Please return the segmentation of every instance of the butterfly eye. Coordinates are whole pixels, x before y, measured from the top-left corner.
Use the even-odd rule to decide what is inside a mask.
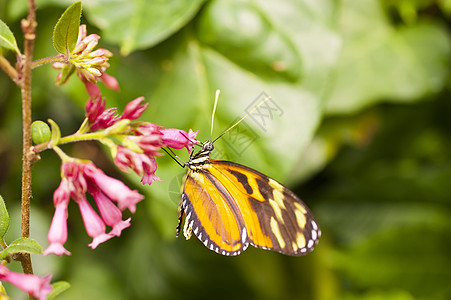
[[[215,148],[214,147],[212,143],[207,143],[205,146],[205,150],[210,151],[211,151]]]

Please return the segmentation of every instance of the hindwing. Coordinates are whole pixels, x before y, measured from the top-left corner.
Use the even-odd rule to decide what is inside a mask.
[[[238,255],[247,248],[249,244],[259,248],[276,251],[288,255],[303,255],[313,250],[319,239],[321,232],[312,214],[306,205],[291,191],[283,185],[263,174],[248,167],[236,163],[209,159],[202,167],[195,170],[190,169],[186,177],[183,189],[179,215],[179,224],[177,228],[179,233],[184,214],[186,214],[184,230],[185,237],[189,238],[192,232],[210,249],[224,255]]]

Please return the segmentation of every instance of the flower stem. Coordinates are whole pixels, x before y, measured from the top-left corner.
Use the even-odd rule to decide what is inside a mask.
[[[36,4],[34,0],[28,0],[28,14],[27,19],[23,19],[21,23],[24,34],[24,60],[22,60],[21,73],[22,71],[21,83],[22,105],[23,146],[22,165],[22,188],[21,211],[22,218],[21,231],[21,237],[25,238],[29,237],[30,227],[30,208],[32,167],[33,157],[30,153],[31,141],[31,82],[32,60],[34,49],[34,44],[36,36],[36,26],[37,26],[35,13],[36,9]],[[30,255],[24,254],[19,257],[24,273],[32,274],[33,270]]]
[[[37,61],[32,62],[32,69],[47,64],[57,62],[63,62],[65,61],[64,56],[65,55],[59,54],[58,55],[51,57],[44,58],[36,60]]]
[[[57,145],[67,144],[70,143],[83,141],[100,140],[101,140],[107,136],[108,136],[107,132],[104,130],[100,131],[93,132],[81,134],[77,133],[64,137],[60,138]],[[42,143],[34,146],[31,151],[35,154],[39,153],[45,150],[53,148],[55,146],[48,142],[44,143]]]

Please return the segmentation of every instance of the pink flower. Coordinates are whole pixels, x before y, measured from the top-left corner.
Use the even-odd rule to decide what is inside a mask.
[[[103,221],[97,214],[87,201],[85,197],[83,197],[77,200],[82,217],[86,230],[89,236],[93,238],[93,242],[88,245],[93,249],[94,249],[100,244],[108,240],[113,237],[113,235],[105,233],[106,229],[105,223]]]
[[[108,197],[112,200],[117,202],[120,209],[124,211],[127,207],[133,214],[135,212],[137,203],[145,198],[135,190],[129,189],[125,184],[118,180],[114,178],[108,176],[103,173],[103,171],[97,168],[91,163],[88,163],[84,168],[84,175],[95,185]]]
[[[188,134],[183,130],[172,128],[169,129],[164,129],[160,130],[163,135],[162,140],[165,145],[172,148],[177,149],[181,149],[185,147],[187,148],[188,152],[191,152],[192,146],[199,142],[195,139],[199,131],[194,132],[190,129]]]
[[[149,105],[148,103],[141,105],[140,106],[141,103],[144,99],[144,97],[138,97],[127,104],[123,113],[121,117],[119,118],[123,119],[127,119],[132,120],[138,119],[148,106]]]
[[[61,167],[62,179],[60,186],[55,190],[54,197],[55,212],[48,235],[49,246],[44,252],[45,255],[52,254],[60,255],[65,254],[70,255],[70,252],[66,250],[63,246],[67,239],[67,209],[70,197],[78,203],[87,234],[94,240],[88,245],[93,249],[114,236],[119,236],[122,230],[130,226],[130,219],[123,221],[121,211],[127,208],[134,213],[136,209],[136,204],[145,198],[135,190],[132,190],[120,181],[106,175],[91,162],[86,163],[79,161],[74,160],[67,162],[63,162]],[[86,199],[86,192],[92,194],[99,210],[100,217]],[[111,233],[106,233],[106,225],[111,226],[112,228]],[[112,200],[117,202],[118,208],[112,201]]]
[[[47,299],[47,295],[54,289],[50,286],[51,274],[41,278],[35,275],[18,273],[11,271],[5,266],[0,264],[0,280],[9,282],[25,292],[41,300]]]
[[[55,190],[54,195],[55,213],[48,234],[49,247],[43,252],[43,256],[44,255],[54,254],[60,256],[64,254],[71,255],[71,253],[65,249],[63,245],[67,240],[67,217],[68,213],[67,210],[70,199],[69,196],[70,196],[69,187],[68,181],[63,179],[59,187]]]
[[[116,236],[120,236],[122,230],[130,226],[131,217],[124,221],[122,219],[122,213],[120,209],[116,206],[114,204],[111,200],[96,187],[93,186],[88,189],[93,196],[97,206],[99,209],[102,218],[106,225],[113,227],[110,233],[108,233]]]

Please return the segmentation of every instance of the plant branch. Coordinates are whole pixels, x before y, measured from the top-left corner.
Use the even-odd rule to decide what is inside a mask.
[[[17,85],[20,85],[19,76],[17,71],[4,56],[0,56],[0,67]]]
[[[32,63],[34,48],[34,44],[36,36],[36,4],[34,0],[28,0],[28,14],[27,19],[23,19],[21,23],[24,34],[24,58],[21,63],[19,72],[22,72],[21,81],[22,107],[23,144],[22,167],[22,188],[21,211],[22,220],[21,229],[21,237],[25,238],[29,237],[30,227],[30,210],[31,188],[32,163],[34,159],[30,154],[31,142],[31,97]],[[33,270],[30,256],[23,254],[20,259],[24,273],[32,274]]]

